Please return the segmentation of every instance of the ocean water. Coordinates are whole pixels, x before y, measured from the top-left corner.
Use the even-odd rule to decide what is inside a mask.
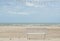
[[[29,26],[27,25],[32,26],[60,26],[60,23],[0,23],[0,26]]]

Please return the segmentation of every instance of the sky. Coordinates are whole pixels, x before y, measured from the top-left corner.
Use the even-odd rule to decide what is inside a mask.
[[[0,23],[60,23],[60,0],[0,0]]]

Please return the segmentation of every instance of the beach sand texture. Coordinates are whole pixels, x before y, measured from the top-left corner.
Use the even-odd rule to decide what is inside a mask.
[[[60,41],[60,27],[58,26],[0,26],[0,41],[21,41],[19,40],[24,41]]]

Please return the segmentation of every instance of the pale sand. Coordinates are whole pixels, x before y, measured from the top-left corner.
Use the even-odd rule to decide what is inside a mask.
[[[0,26],[0,41],[60,41],[60,27],[56,26]],[[27,28],[30,28],[28,29],[33,28],[32,31],[35,27],[36,29],[40,28],[41,29],[42,28],[47,30],[47,35],[46,33],[45,39],[38,39],[40,40],[36,39],[30,39],[32,40],[27,39],[27,35],[26,34]]]
[[[44,40],[27,40],[22,38],[20,39],[16,38],[14,39],[12,38],[11,40],[8,38],[0,38],[0,41],[56,41],[60,41],[60,39],[56,39]]]

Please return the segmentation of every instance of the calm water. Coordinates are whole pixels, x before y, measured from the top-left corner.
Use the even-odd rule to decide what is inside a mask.
[[[27,25],[38,26],[60,26],[60,23],[0,23],[0,26],[22,26]]]

